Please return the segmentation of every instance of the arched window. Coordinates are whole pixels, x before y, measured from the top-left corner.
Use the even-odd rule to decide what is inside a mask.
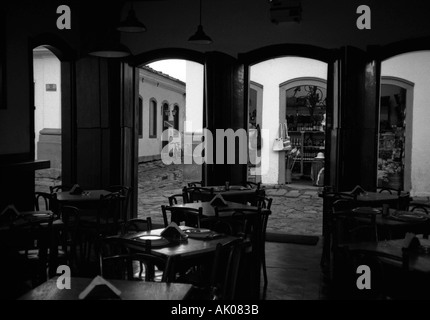
[[[138,104],[138,131],[139,139],[143,138],[143,99],[140,95],[139,97]]]
[[[177,105],[175,105],[173,109],[174,123],[174,128],[179,131],[179,106]]]
[[[157,103],[155,99],[151,99],[150,101],[149,108],[149,138],[157,138]]]

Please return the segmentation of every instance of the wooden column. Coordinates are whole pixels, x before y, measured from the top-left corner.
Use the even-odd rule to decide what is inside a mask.
[[[225,130],[229,128],[236,130],[242,128],[247,128],[246,124],[247,122],[246,111],[244,103],[244,66],[238,64],[236,59],[228,55],[217,52],[211,52],[206,54],[205,68],[205,99],[204,126],[211,131],[214,137],[214,148],[216,145],[216,129],[221,129]],[[227,181],[233,184],[240,183],[246,180],[246,172],[247,164],[239,164],[239,148],[236,140],[235,155],[235,164],[227,164],[227,147],[225,144],[224,153],[224,164],[215,163],[206,165],[204,169],[204,180],[207,185],[220,185]],[[216,158],[215,156],[216,150],[214,150],[214,162]]]
[[[379,67],[364,51],[351,47],[344,47],[339,52],[339,59],[337,63],[337,71],[335,81],[339,87],[335,94],[338,105],[337,121],[337,125],[332,128],[332,141],[335,145],[333,151],[337,158],[336,163],[335,172],[331,172],[336,189],[341,191],[350,190],[356,185],[360,185],[367,190],[376,190],[377,160],[378,102],[379,96],[378,84],[379,80]]]

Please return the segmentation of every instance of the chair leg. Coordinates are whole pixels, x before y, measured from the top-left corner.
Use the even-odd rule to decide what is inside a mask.
[[[264,253],[263,253],[261,261],[262,268],[263,270],[264,284],[264,288],[267,288],[268,282],[266,266],[266,258]]]

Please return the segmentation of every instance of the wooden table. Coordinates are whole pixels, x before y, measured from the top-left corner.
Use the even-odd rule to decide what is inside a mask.
[[[356,200],[358,202],[364,205],[371,206],[371,205],[382,206],[382,204],[396,204],[400,196],[387,193],[369,192],[367,192],[362,194],[357,195]]]
[[[14,220],[8,221],[4,221],[0,223],[0,231],[6,231],[13,227],[24,227],[28,225],[35,224],[40,224],[48,222],[53,218],[53,211],[24,211],[19,213],[19,214]]]
[[[192,288],[192,284],[172,283],[149,282],[139,281],[113,280],[108,280],[122,292],[120,296],[122,300],[181,300],[186,299]],[[55,277],[28,292],[18,300],[78,300],[79,295],[90,283],[93,280],[89,278],[81,278],[71,277],[71,289],[65,289],[61,290],[57,288],[57,277]]]
[[[358,250],[362,250],[386,253],[391,255],[396,256],[400,259],[402,258],[402,250],[404,243],[404,239],[397,239],[395,240],[391,240],[375,242],[367,242],[355,243],[343,244],[340,246],[345,246],[351,251]],[[430,253],[414,253],[410,255],[409,265],[409,269],[412,270],[426,273],[430,273]],[[426,239],[419,239],[421,244],[421,245],[430,246],[430,240]]]
[[[215,206],[212,206],[210,202],[191,202],[193,203],[178,204],[173,206],[178,207],[196,209],[203,208],[202,212],[203,216],[208,217],[215,217],[216,215],[215,210]],[[257,210],[257,206],[251,206],[246,204],[228,201],[226,201],[227,205],[226,207],[219,207],[223,209],[219,217],[224,217],[231,216],[235,210],[244,210],[248,209],[253,210]],[[225,209],[231,209],[231,211],[225,211]]]
[[[418,234],[422,233],[426,234],[430,233],[430,218],[420,213],[397,210],[393,209],[389,209],[389,215],[387,216],[382,215],[382,213],[376,213],[375,222],[379,229],[385,233],[390,239],[394,236],[399,237],[403,237],[408,232],[412,232]],[[394,216],[397,213],[408,213],[423,217],[423,220],[400,220]],[[363,218],[357,217],[357,220],[365,219]]]
[[[228,243],[238,238],[233,236],[224,235],[217,238],[207,240],[188,238],[185,242],[165,244],[165,246],[155,247],[151,247],[151,253],[166,259],[170,256],[180,255],[182,259],[198,259],[203,256],[214,253],[218,243],[224,244]],[[164,229],[152,229],[154,230],[141,232],[129,235],[118,236],[128,240],[142,236],[151,235],[155,235],[159,236]],[[146,247],[144,242],[130,240],[127,243],[132,249],[145,251]],[[188,229],[192,229],[191,227],[181,226],[179,227],[183,230]]]
[[[221,194],[226,201],[232,201],[245,204],[248,202],[255,203],[255,195],[265,195],[264,189],[258,189],[241,186],[237,186],[233,185],[228,188],[227,190],[225,186],[205,186],[204,188],[213,190],[213,194]],[[211,197],[209,191],[204,190],[197,192],[193,193],[193,198],[199,200],[203,201],[207,201],[211,200]]]
[[[61,192],[56,193],[57,197],[57,201],[61,203],[62,204],[80,204],[88,202],[99,201],[101,196],[105,196],[111,193],[110,191],[104,190],[87,190],[82,193],[83,194],[75,195],[69,193],[71,192],[67,191]]]

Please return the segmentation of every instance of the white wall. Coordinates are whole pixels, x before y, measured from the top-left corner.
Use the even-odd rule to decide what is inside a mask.
[[[184,128],[185,112],[185,84],[183,83],[172,80],[160,75],[155,74],[146,70],[141,69],[139,79],[139,94],[143,99],[143,125],[142,138],[139,138],[139,157],[159,156],[162,148],[161,134],[163,128],[162,123],[163,119],[162,112],[162,106],[165,101],[169,104],[169,109],[172,111],[175,105],[179,105],[179,131],[183,132]],[[157,138],[149,138],[149,108],[151,99],[155,99],[157,103]],[[172,116],[169,120],[173,120]]]
[[[187,86],[186,95],[186,119],[188,122],[192,122],[192,131],[197,132],[202,132],[203,124],[203,98],[204,72],[203,65],[195,62],[190,61],[186,61],[186,82]],[[188,132],[190,131],[189,127],[184,129]]]
[[[315,77],[327,79],[327,64],[323,62],[311,59],[290,56],[292,57],[286,57],[268,60],[250,67],[250,80],[261,84],[264,88],[262,112],[262,124],[261,129],[269,129],[269,141],[263,141],[262,146],[262,162],[268,161],[270,169],[268,173],[262,176],[262,183],[267,184],[281,184],[285,183],[285,152],[272,152],[272,144],[278,133],[280,119],[285,119],[285,108],[280,108],[280,98],[279,85],[284,82],[299,77]]]
[[[406,111],[407,117],[412,114],[412,134],[411,141],[412,145],[411,156],[411,196],[430,196],[430,164],[429,160],[430,154],[430,145],[429,141],[430,131],[430,100],[429,96],[430,72],[430,51],[421,51],[417,52],[403,54],[393,57],[382,62],[381,71],[381,76],[391,76],[405,79],[414,83],[413,96],[413,108],[412,113],[407,109]]]
[[[35,87],[35,104],[36,108],[35,113],[35,138],[36,150],[40,130],[47,128],[61,128],[61,65],[59,60],[50,50],[39,47],[34,49],[33,56],[33,68]],[[46,84],[56,84],[56,91],[46,91]],[[37,149],[35,153],[37,156]]]

